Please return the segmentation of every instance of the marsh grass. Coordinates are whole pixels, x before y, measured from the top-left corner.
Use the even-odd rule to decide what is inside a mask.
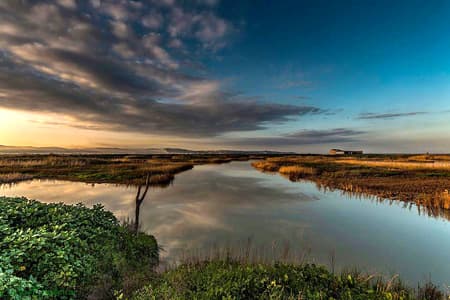
[[[297,165],[292,165],[290,166],[283,166],[278,169],[279,173],[287,176],[290,178],[298,179],[317,174],[317,172],[314,168],[310,167],[306,167]]]
[[[257,161],[252,163],[252,166],[258,169],[262,170],[266,172],[276,172],[279,170],[280,166],[279,164],[270,162],[271,161],[265,160],[263,161]]]
[[[399,161],[372,161],[366,160],[344,159],[336,160],[336,163],[342,163],[363,166],[390,168],[406,170],[429,169],[450,170],[450,161],[433,161],[425,160],[421,162]]]
[[[162,267],[161,270],[173,268],[180,264],[196,264],[205,261],[231,261],[238,262],[242,264],[256,264],[260,263],[267,264],[272,264],[276,262],[303,264],[309,260],[310,256],[310,249],[300,249],[294,250],[289,241],[273,241],[269,244],[255,244],[251,238],[231,243],[220,244],[215,243],[206,248],[200,249],[199,248],[182,251],[177,260]]]
[[[172,182],[175,175],[181,172],[192,169],[194,165],[226,163],[235,160],[247,160],[253,158],[262,158],[261,156],[241,155],[197,155],[0,155],[0,183],[9,183],[32,179],[49,179],[78,181],[90,183],[108,183],[138,185],[142,184],[147,174],[151,175],[151,185],[166,186]]]
[[[261,161],[252,162],[253,167],[264,172],[277,172],[293,181],[306,179],[316,182],[319,186],[331,189],[338,189],[352,194],[371,195],[383,199],[392,199],[415,203],[418,207],[426,208],[430,215],[442,215],[441,210],[450,210],[450,155],[378,155],[355,157],[307,155],[300,156],[278,157],[271,157]]]
[[[32,179],[32,176],[28,174],[18,173],[8,173],[6,174],[0,174],[0,184],[13,183],[27,180]]]

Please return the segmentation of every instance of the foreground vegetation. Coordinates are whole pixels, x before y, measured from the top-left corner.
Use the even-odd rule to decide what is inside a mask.
[[[223,154],[225,155],[183,155],[178,155],[0,155],[0,183],[11,183],[33,179],[53,179],[77,181],[91,183],[106,183],[139,185],[144,183],[147,174],[151,175],[150,181],[152,185],[167,185],[173,180],[175,174],[192,169],[196,164],[223,163],[235,160],[245,160],[257,158],[261,158],[261,156]]]
[[[441,155],[437,156],[427,155],[371,155],[347,157],[343,156],[305,156],[274,157],[255,162],[251,165],[260,170],[271,172],[278,172],[293,181],[306,179],[316,182],[320,188],[331,189],[339,189],[349,193],[373,195],[381,199],[394,199],[416,204],[420,207],[426,208],[427,212],[434,215],[450,216],[450,156]]]
[[[111,299],[121,295],[128,295],[148,281],[154,276],[154,268],[158,263],[158,246],[153,236],[130,231],[128,227],[120,224],[114,216],[98,205],[90,209],[80,205],[72,206],[60,204],[45,204],[23,198],[10,198],[0,197],[0,299],[69,299],[78,298]]]
[[[407,288],[396,278],[386,281],[376,277],[352,273],[334,274],[319,266],[309,264],[269,263],[259,263],[248,253],[234,258],[227,249],[225,255],[202,259],[191,259],[179,266],[160,272],[155,271],[159,261],[158,245],[153,236],[133,231],[126,225],[121,225],[113,215],[98,205],[88,209],[82,205],[46,204],[23,198],[9,198],[1,197],[0,204],[0,299],[229,299],[405,299],[444,299],[442,292],[430,283],[416,289]]]
[[[336,275],[331,273],[322,267],[308,264],[304,265],[278,264],[249,264],[228,260],[186,264],[161,274],[150,284],[134,295],[133,299],[137,300],[152,299],[266,299],[305,299],[309,300],[336,299],[383,299],[387,300],[428,299],[444,299],[444,295],[431,284],[426,285],[415,290],[406,287],[396,278],[386,282],[379,278],[362,275],[355,272]]]

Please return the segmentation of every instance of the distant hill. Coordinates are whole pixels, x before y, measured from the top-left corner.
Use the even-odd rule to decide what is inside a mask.
[[[122,148],[106,147],[84,148],[75,149],[59,147],[43,147],[21,146],[10,146],[0,145],[0,154],[75,154],[296,154],[293,152],[263,151],[256,151],[248,150],[250,151],[238,150],[192,150],[180,148]]]

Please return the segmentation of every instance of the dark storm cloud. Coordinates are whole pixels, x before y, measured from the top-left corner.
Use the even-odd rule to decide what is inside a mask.
[[[262,137],[256,138],[234,139],[229,142],[232,144],[250,146],[268,146],[273,147],[280,146],[294,146],[309,145],[333,143],[343,143],[356,142],[360,140],[362,135],[368,133],[365,131],[346,128],[335,128],[337,129],[319,130],[304,130],[279,136],[275,137]]]
[[[210,103],[191,104],[175,103],[163,103],[150,99],[131,98],[121,95],[108,94],[94,89],[82,88],[75,84],[60,80],[52,76],[38,72],[26,65],[10,62],[4,57],[0,66],[0,103],[3,107],[24,109],[30,111],[53,112],[70,115],[82,122],[87,122],[100,125],[84,125],[75,122],[72,126],[79,128],[96,129],[125,130],[136,131],[156,134],[161,133],[200,136],[215,135],[229,131],[264,129],[263,121],[278,122],[286,121],[291,115],[301,115],[321,112],[317,108],[306,106],[295,106],[272,104],[263,104],[250,101],[236,101],[231,98],[226,101],[211,99]],[[7,90],[7,94],[2,93]]]
[[[428,112],[420,111],[416,112],[396,113],[386,113],[382,114],[372,113],[361,113],[358,117],[358,119],[391,119],[400,117],[411,116],[419,115],[428,114]]]
[[[186,61],[192,61],[188,53],[213,52],[225,46],[234,30],[234,26],[214,13],[215,1],[194,1],[190,4],[170,0],[132,1],[77,1],[73,0],[45,1],[19,1],[7,0],[0,2],[0,107],[30,111],[56,113],[72,117],[74,122],[68,125],[81,128],[132,131],[155,134],[206,136],[218,135],[232,131],[265,129],[270,123],[284,122],[301,115],[323,113],[321,109],[310,106],[300,106],[266,103],[246,98],[242,95],[223,91],[219,82],[198,75],[197,68],[190,68]]]

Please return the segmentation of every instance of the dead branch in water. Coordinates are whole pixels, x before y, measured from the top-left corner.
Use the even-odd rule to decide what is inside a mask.
[[[139,228],[139,223],[140,207],[146,197],[148,191],[150,186],[150,174],[148,173],[146,177],[145,186],[144,192],[143,192],[141,196],[142,186],[143,185],[139,185],[138,188],[135,200],[135,219],[134,230],[137,235]]]

